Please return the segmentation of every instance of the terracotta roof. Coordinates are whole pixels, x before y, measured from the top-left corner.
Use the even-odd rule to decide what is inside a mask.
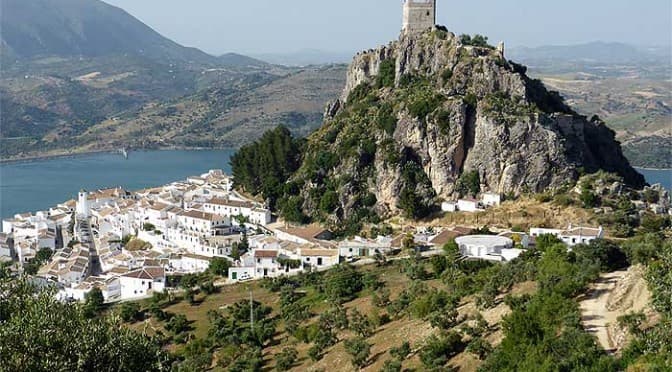
[[[436,246],[442,246],[448,243],[457,237],[464,235],[460,233],[460,232],[449,229],[445,229],[447,230],[444,230],[439,234],[432,238],[432,239],[428,242]]]
[[[580,228],[575,228],[567,230],[561,232],[561,235],[577,236],[594,237],[598,237],[600,233],[600,229],[590,228],[578,227]]]
[[[314,257],[318,256],[327,257],[337,256],[339,254],[337,250],[319,249],[301,249],[301,256],[308,257]]]
[[[249,202],[233,200],[221,198],[213,198],[208,201],[204,204],[211,204],[225,206],[241,208],[253,208],[254,206],[253,204]]]
[[[152,280],[156,278],[165,277],[165,272],[163,268],[155,267],[148,267],[129,272],[121,276],[125,277],[139,279],[145,279]]]
[[[222,220],[220,219],[224,218],[217,215],[211,213],[198,211],[194,210],[189,210],[191,211],[185,211],[178,214],[181,216],[204,220],[213,221]]]
[[[277,229],[288,234],[302,238],[306,240],[310,240],[317,239],[318,236],[324,233],[329,232],[329,230],[325,229],[318,225],[310,225],[305,227],[285,228],[279,228]]]
[[[263,258],[274,258],[278,256],[278,251],[272,250],[255,250],[254,253],[254,257]]]

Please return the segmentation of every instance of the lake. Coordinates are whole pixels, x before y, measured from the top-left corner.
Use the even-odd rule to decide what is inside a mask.
[[[649,184],[660,184],[668,190],[672,190],[672,169],[662,170],[657,170],[636,168],[636,170],[642,174],[646,179]]]
[[[223,169],[226,173],[230,173],[229,158],[236,150],[215,150],[193,151],[171,150],[169,151],[144,151],[130,152],[127,160],[119,154],[107,153],[90,154],[70,157],[63,157],[41,160],[0,164],[0,217],[7,218],[22,212],[43,210],[72,198],[76,198],[78,191],[83,188],[89,190],[120,186],[130,190],[134,190],[161,185],[184,179],[189,176],[202,174],[211,169]]]
[[[14,163],[0,164],[0,216],[7,219],[17,213],[44,210],[59,203],[76,197],[78,191],[83,188],[89,190],[119,186],[132,190],[161,185],[204,173],[211,169],[221,169],[230,174],[229,158],[236,150],[215,150],[193,151],[169,150],[171,151],[145,151],[131,152],[126,160],[120,154],[103,153]],[[668,189],[672,189],[672,170],[650,170],[638,169],[647,179],[650,184],[661,183]]]

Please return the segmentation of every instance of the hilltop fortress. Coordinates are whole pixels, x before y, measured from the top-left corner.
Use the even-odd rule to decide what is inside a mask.
[[[412,34],[420,33],[434,27],[436,23],[436,0],[405,0],[403,8],[403,18],[402,31],[403,33]]]

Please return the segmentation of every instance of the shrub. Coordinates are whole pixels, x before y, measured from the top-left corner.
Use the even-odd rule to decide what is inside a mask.
[[[399,347],[392,347],[389,352],[393,357],[401,361],[405,360],[411,352],[410,344],[408,341],[404,341]]]
[[[429,369],[439,368],[445,365],[451,357],[459,353],[464,347],[459,334],[452,331],[439,336],[433,335],[429,337],[420,352],[420,358],[423,365]]]
[[[356,293],[360,292],[363,288],[362,275],[351,266],[346,264],[342,264],[335,267],[328,272],[325,277],[325,292],[330,299],[338,303],[353,299]]]
[[[138,320],[140,317],[139,306],[137,303],[128,302],[122,303],[119,307],[118,312],[121,319],[125,322],[130,322]]]
[[[281,371],[286,371],[291,369],[296,361],[298,357],[298,353],[296,349],[292,347],[285,347],[281,352],[275,356],[276,364],[276,370]]]
[[[371,345],[362,337],[356,337],[352,339],[346,340],[344,344],[346,351],[350,354],[352,363],[356,366],[360,368],[366,365],[368,359],[370,355],[370,351]]]
[[[458,180],[456,184],[456,190],[461,196],[470,195],[474,197],[480,193],[480,176],[478,171],[469,171],[463,173]]]
[[[381,62],[380,66],[380,70],[376,81],[376,85],[378,88],[385,87],[392,87],[394,86],[396,70],[396,61],[392,59],[388,59]]]

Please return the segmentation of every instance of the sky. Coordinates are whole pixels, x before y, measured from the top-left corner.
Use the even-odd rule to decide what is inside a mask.
[[[249,54],[294,52],[309,49],[333,52],[348,52],[371,48],[388,42],[398,36],[401,26],[402,0],[284,0],[103,0],[108,3],[122,8],[165,36],[181,44],[198,48],[212,54],[235,52]],[[622,42],[639,45],[669,45],[672,41],[672,1],[667,0],[454,0],[438,0],[437,21],[454,33],[480,33],[488,36],[493,43],[504,41],[509,46],[567,45],[595,41]]]

